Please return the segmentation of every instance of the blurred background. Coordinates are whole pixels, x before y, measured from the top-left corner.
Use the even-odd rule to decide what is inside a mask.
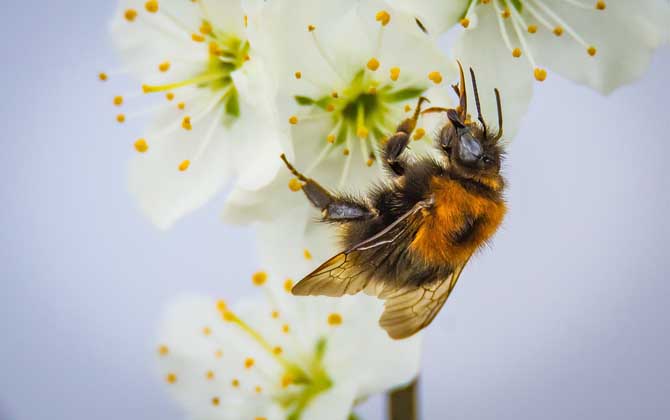
[[[492,246],[471,262],[449,303],[425,335],[421,400],[424,419],[669,419],[670,335],[667,299],[670,295],[670,207],[668,83],[670,47],[658,51],[645,78],[606,97],[552,75],[539,87],[507,161],[510,214]],[[251,292],[249,274],[259,268],[249,230],[220,224],[221,197],[168,232],[159,232],[142,217],[126,189],[126,162],[133,152],[130,131],[116,127],[111,93],[95,76],[116,61],[107,37],[107,25],[115,2],[73,0],[54,2],[28,0],[4,3],[0,23],[0,114],[5,128],[0,156],[0,282],[0,418],[16,420],[51,419],[179,419],[184,417],[152,370],[155,352],[154,332],[164,304],[181,292],[202,292],[231,299]],[[359,412],[365,420],[382,419],[383,398],[369,400]]]

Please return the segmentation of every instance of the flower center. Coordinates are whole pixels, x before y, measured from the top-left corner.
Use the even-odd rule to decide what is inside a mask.
[[[142,85],[143,93],[150,93],[170,91],[187,86],[195,86],[199,88],[209,88],[219,96],[220,102],[224,103],[224,112],[226,116],[235,118],[239,116],[239,97],[231,76],[232,72],[241,68],[249,58],[249,42],[222,31],[215,30],[207,20],[203,20],[200,29],[200,33],[194,33],[191,38],[196,43],[208,42],[209,57],[202,72],[194,77],[161,85]],[[160,71],[169,71],[169,62],[159,64]]]
[[[491,4],[495,9],[501,36],[512,56],[519,59],[524,54],[532,66],[535,79],[541,82],[545,80],[547,75],[546,70],[538,65],[526,38],[526,33],[530,35],[536,34],[539,29],[538,24],[559,38],[565,33],[585,50],[589,56],[595,56],[597,52],[596,47],[590,44],[564,19],[547,5],[545,0],[469,0],[468,4],[460,22],[464,28],[468,28],[470,24],[470,18],[475,6]],[[590,10],[602,11],[606,9],[606,3],[601,0],[591,3],[579,0],[563,0],[568,4],[575,8],[583,11]],[[510,37],[508,30],[510,26],[517,40]]]

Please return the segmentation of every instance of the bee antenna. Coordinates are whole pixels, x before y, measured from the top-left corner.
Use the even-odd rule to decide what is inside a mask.
[[[461,62],[457,60],[459,68],[459,74],[460,78],[459,83],[459,111],[462,120],[465,121],[467,118],[467,95],[465,83],[465,79]],[[456,88],[453,89],[456,90]]]
[[[496,101],[498,117],[498,132],[495,138],[495,141],[497,141],[502,137],[503,133],[503,116],[502,112],[501,99],[499,91],[496,87],[494,90],[496,97]]]
[[[484,133],[484,139],[487,135],[487,128],[481,112],[480,101],[478,91],[475,74],[472,68],[469,69],[473,88],[478,117],[478,121],[479,120],[483,127]]]

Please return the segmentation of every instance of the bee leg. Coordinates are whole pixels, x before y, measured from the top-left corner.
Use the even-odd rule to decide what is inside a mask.
[[[409,143],[410,136],[416,125],[419,116],[421,112],[421,107],[424,102],[429,101],[424,97],[419,97],[414,113],[411,118],[406,119],[397,127],[396,132],[386,143],[383,153],[383,160],[395,175],[400,176],[404,174],[406,162],[401,157],[402,152],[404,151]]]
[[[284,162],[293,175],[302,183],[302,190],[311,204],[322,211],[323,219],[327,221],[348,221],[362,219],[366,219],[377,215],[377,212],[369,208],[366,204],[349,197],[337,197],[331,193],[314,180],[305,176],[294,168],[288,161],[283,153],[281,157]]]

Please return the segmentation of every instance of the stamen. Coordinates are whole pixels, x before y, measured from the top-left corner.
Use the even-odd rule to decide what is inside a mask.
[[[367,65],[366,65],[368,69],[372,71],[376,71],[379,67],[380,65],[379,61],[375,58],[373,57],[368,61]]]
[[[162,345],[158,347],[158,352],[160,356],[164,356],[168,355],[169,351],[169,349],[166,345]]]
[[[390,77],[392,81],[397,81],[399,77],[400,73],[400,68],[396,67],[392,67],[390,70]]]
[[[138,14],[136,10],[134,9],[127,9],[124,13],[124,17],[127,21],[131,22],[135,21],[136,18]]]
[[[533,24],[530,25],[529,24],[527,29],[529,33],[534,34],[537,32],[537,25]]]
[[[387,26],[390,21],[390,15],[387,11],[383,10],[381,10],[376,14],[375,19],[376,21],[380,22],[382,26]]]
[[[159,64],[158,68],[160,72],[167,72],[170,68],[170,63],[169,61],[165,61],[165,62]]]
[[[498,4],[498,0],[494,0],[493,5],[496,10],[496,16],[498,21],[499,27],[500,32],[504,42],[508,49],[508,50],[512,51],[513,50],[505,24],[501,16],[502,12]]]
[[[152,13],[156,13],[159,9],[159,6],[158,1],[154,0],[150,0],[145,3],[145,8],[148,12]]]
[[[113,104],[116,106],[121,106],[123,103],[123,96],[115,96],[113,100]]]
[[[117,115],[116,119],[118,123],[124,123],[126,119],[125,114],[121,114],[123,113]]]
[[[342,324],[342,316],[338,313],[331,313],[328,317],[328,324],[332,326],[338,326]]]
[[[560,26],[556,26],[553,31],[553,32],[555,35],[560,37],[563,33],[563,28]]]
[[[142,138],[137,140],[134,144],[134,147],[138,153],[144,153],[148,151],[149,147],[145,139]]]
[[[286,279],[283,286],[285,291],[290,293],[293,287],[293,280],[291,279]]]
[[[296,79],[301,79],[302,75],[303,74],[299,71],[296,71],[295,74],[294,73]]]
[[[182,172],[187,171],[190,166],[190,162],[189,160],[185,160],[181,162],[178,167],[179,171]]]
[[[519,48],[515,48],[512,52],[513,57],[518,58],[522,55],[521,49]]]
[[[227,75],[222,72],[214,72],[212,73],[206,73],[196,77],[179,82],[169,84],[152,86],[153,85],[142,85],[142,89],[144,93],[148,93],[172,90],[176,88],[197,84],[202,84],[218,80],[223,78]]]
[[[98,79],[103,82],[108,80],[108,75],[104,72],[100,72],[98,75]]]
[[[470,20],[467,18],[462,18],[460,21],[461,26],[464,28],[468,28],[470,23]]]
[[[255,363],[255,360],[252,358],[248,358],[245,360],[244,367],[247,369],[249,369],[253,367]]]
[[[182,121],[182,128],[188,131],[192,130],[191,117],[189,116],[185,116]]]
[[[591,56],[590,51],[591,46],[569,25],[558,15],[554,12],[551,9],[541,2],[536,1],[536,4],[551,18],[558,22],[559,26],[558,25],[554,32],[557,36],[561,35],[555,31],[560,28],[560,33],[562,34],[564,28],[567,33],[576,41],[584,47]],[[532,6],[527,9],[531,10]]]
[[[268,276],[266,272],[262,271],[261,271],[254,273],[252,276],[252,280],[253,284],[257,286],[261,286],[265,284],[267,280]]]
[[[308,249],[304,249],[303,253],[303,257],[307,260],[311,260],[313,258],[311,253]]]
[[[413,138],[416,141],[422,139],[425,135],[426,133],[424,128],[418,128],[414,131]]]
[[[205,336],[207,336],[211,335],[212,331],[210,327],[205,326],[202,331]]]
[[[295,125],[298,123],[298,117],[294,115],[290,117],[288,121],[289,121],[290,124]]]
[[[215,373],[212,371],[210,370],[206,372],[206,376],[207,380],[213,380],[215,377]]]
[[[512,13],[513,19],[511,19],[512,25],[518,38],[521,43],[523,48],[526,52],[529,61],[534,69],[534,76],[536,80],[541,82],[545,80],[547,75],[546,70],[542,69],[537,66],[530,49],[527,44],[524,36],[520,26],[522,25],[525,27],[527,26],[522,18],[516,9],[512,8]]]
[[[217,406],[219,405],[220,401],[221,400],[217,397],[213,397],[211,401],[212,401],[212,405]]]
[[[599,10],[604,10],[606,9],[606,5],[605,1],[597,1],[596,5],[596,9]]]
[[[441,83],[443,79],[441,73],[438,71],[433,71],[428,74],[428,79],[432,81],[436,84],[437,84]]]
[[[172,384],[176,383],[177,379],[177,377],[175,373],[168,373],[166,376],[166,381],[170,384]]]
[[[205,41],[205,37],[203,35],[195,33],[194,32],[191,36],[191,39],[195,42],[201,43]]]

